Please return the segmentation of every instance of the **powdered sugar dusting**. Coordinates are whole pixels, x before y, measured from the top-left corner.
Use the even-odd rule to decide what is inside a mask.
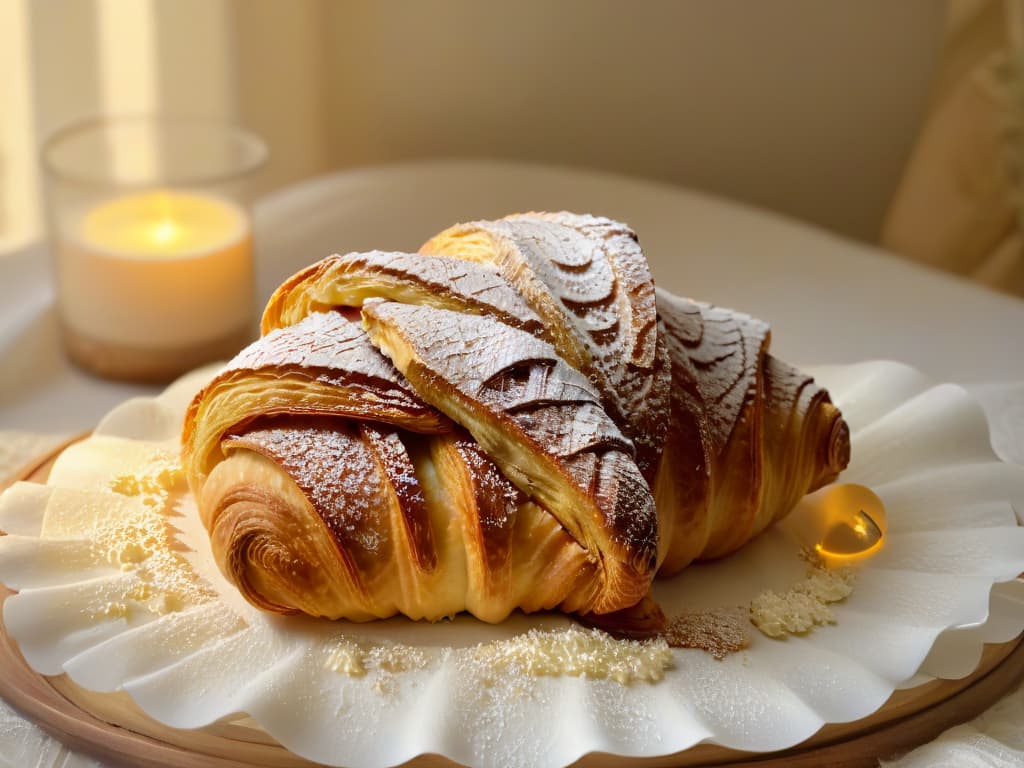
[[[673,384],[677,387],[692,386],[698,391],[705,406],[704,415],[709,425],[710,453],[715,456],[721,452],[732,433],[742,409],[748,405],[756,393],[762,349],[766,346],[769,330],[768,325],[744,314],[681,298],[664,291],[658,291],[658,303],[662,319],[666,326],[670,355],[675,367]]]
[[[352,556],[368,574],[386,566],[390,556],[391,539],[388,512],[390,505],[386,477],[379,472],[374,456],[357,429],[344,420],[316,419],[288,419],[280,424],[270,422],[231,439],[232,443],[254,449],[272,458],[284,468],[308,498],[340,546]]]
[[[548,324],[559,324],[586,352],[588,360],[581,369],[598,385],[605,408],[640,450],[639,463],[652,478],[666,426],[669,380],[667,368],[658,364],[656,311],[653,280],[634,233],[623,224],[605,218],[561,212],[547,213],[532,212],[508,216],[498,221],[480,221],[456,226],[430,241],[424,248],[459,256],[459,236],[476,231],[486,232],[495,240],[488,257],[534,306]],[[571,360],[576,357],[560,345],[559,350]]]
[[[533,629],[513,639],[479,646],[473,651],[473,658],[492,671],[487,679],[504,673],[533,676],[580,676],[597,679],[609,679],[624,685],[640,682],[658,682],[673,664],[672,652],[662,638],[646,641],[618,640],[597,629],[588,629],[573,625],[566,629],[558,631],[544,631]]]
[[[385,431],[369,424],[361,424],[360,431],[368,449],[375,455],[382,476],[389,484],[404,521],[406,537],[409,543],[411,556],[422,571],[432,571],[437,565],[437,550],[424,495],[402,435],[396,431]],[[414,435],[405,437],[410,440],[415,439]]]
[[[632,447],[586,385],[581,375],[555,356],[549,345],[491,318],[478,318],[429,307],[380,302],[365,310],[370,337],[386,351],[430,403],[467,429],[515,485],[544,505],[585,548],[598,551],[604,572],[603,592],[597,594],[592,609],[613,610],[631,605],[645,595],[654,572],[657,540],[657,518],[652,496],[632,458]],[[435,379],[445,381],[445,386],[430,386]],[[546,469],[555,462],[561,472]],[[498,375],[519,370],[520,376]]]
[[[136,498],[140,503],[125,506],[129,514],[96,519],[89,537],[100,556],[129,576],[120,599],[108,594],[103,604],[94,610],[99,616],[127,616],[132,605],[141,604],[151,613],[165,614],[213,600],[215,593],[199,579],[175,547],[169,527],[170,497],[172,492],[184,492],[184,472],[175,456],[156,451],[142,472],[114,476],[110,482],[111,490],[121,495]]]
[[[493,315],[505,322],[535,334],[542,330],[541,321],[519,294],[492,266],[450,257],[377,251],[332,257],[333,261],[325,274],[317,279],[316,284],[327,288],[332,299],[349,298],[346,294],[347,282],[357,278],[379,287],[379,295],[386,298],[390,290],[397,287],[414,286],[422,290],[425,296],[442,297],[453,303],[460,303],[475,313]]]

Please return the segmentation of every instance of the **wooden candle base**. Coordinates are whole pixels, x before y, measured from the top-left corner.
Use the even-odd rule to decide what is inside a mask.
[[[167,383],[181,375],[202,365],[220,359],[229,359],[255,337],[248,327],[238,328],[220,337],[196,344],[163,348],[139,347],[94,339],[80,333],[65,324],[62,330],[65,349],[73,362],[85,370],[105,378],[144,383]]]

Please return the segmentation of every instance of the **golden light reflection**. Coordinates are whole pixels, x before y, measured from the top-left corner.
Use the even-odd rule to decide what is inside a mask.
[[[823,517],[824,532],[815,546],[816,551],[829,563],[842,564],[870,556],[883,546],[887,523],[884,503],[873,491],[865,486],[856,484],[840,484],[829,489],[819,498],[819,508]]]
[[[172,219],[166,219],[157,223],[153,228],[151,232],[151,236],[156,243],[160,245],[167,245],[173,241],[179,234],[180,228]]]
[[[182,191],[152,190],[109,200],[87,213],[82,224],[82,239],[89,249],[133,257],[174,258],[205,255],[236,243],[245,233],[246,223],[234,206],[213,196],[194,194]]]

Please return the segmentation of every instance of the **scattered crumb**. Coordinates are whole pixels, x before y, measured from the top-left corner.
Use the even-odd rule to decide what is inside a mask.
[[[329,648],[324,666],[331,671],[353,677],[363,677],[368,673],[364,662],[366,655],[363,648],[354,641],[344,638],[337,638]]]
[[[354,677],[363,677],[371,670],[378,670],[382,673],[389,675],[426,668],[430,664],[431,656],[422,648],[400,644],[384,644],[376,645],[364,642],[360,642],[344,636],[337,636],[327,648],[327,656],[324,666],[331,671]]]
[[[673,664],[672,652],[663,638],[647,641],[619,640],[599,630],[570,626],[563,630],[545,631],[534,629],[511,639],[482,644],[455,653],[483,686],[493,685],[495,673],[505,673],[509,679],[549,676],[581,676],[596,679],[608,679],[626,685],[636,682],[658,682]],[[327,647],[324,668],[356,678],[375,673],[373,689],[384,696],[397,690],[396,674],[427,668],[437,658],[426,649],[398,644],[374,645],[339,636]]]
[[[114,492],[128,496],[140,496],[148,506],[163,508],[166,503],[170,490],[184,480],[184,471],[178,459],[156,455],[151,459],[144,473],[115,476],[110,483],[110,487]]]
[[[598,679],[609,679],[624,685],[640,682],[658,682],[663,678],[665,670],[673,666],[673,654],[663,638],[648,641],[618,640],[600,630],[582,628],[574,625],[563,630],[551,631],[531,630],[514,638],[480,645],[473,649],[474,660],[481,662],[492,671],[506,671],[533,676],[583,676]]]
[[[114,619],[125,618],[128,614],[128,607],[126,603],[122,602],[118,602],[108,601],[97,610],[93,611],[95,618],[105,618]]]
[[[366,656],[371,666],[392,674],[427,668],[430,662],[430,656],[421,648],[405,645],[396,644],[374,646],[367,652]]]
[[[835,618],[829,605],[847,598],[853,591],[856,576],[850,568],[828,570],[815,552],[804,550],[800,555],[810,566],[803,580],[789,590],[781,594],[768,589],[761,593],[750,603],[750,621],[764,634],[770,637],[782,637],[788,634],[800,634],[810,631],[815,627],[835,623]]]
[[[855,583],[855,575],[851,568],[843,568],[834,570],[816,569],[809,573],[805,581],[795,588],[800,591],[826,603],[833,603],[841,601],[852,594]]]
[[[182,468],[174,456],[160,452],[154,455],[143,472],[117,476],[110,481],[110,489],[120,495],[141,498],[142,503],[131,508],[133,513],[129,516],[114,516],[108,520],[98,518],[91,534],[92,543],[102,557],[125,573],[134,577],[118,599],[108,600],[92,612],[98,616],[118,618],[127,616],[133,604],[143,604],[150,612],[162,615],[204,602],[214,597],[213,591],[201,583],[185,560],[171,549],[172,543],[166,519],[166,509],[171,493],[184,479]]]
[[[663,635],[669,646],[674,647],[699,649],[708,652],[716,659],[721,660],[727,655],[748,647],[750,640],[747,629],[747,620],[740,609],[727,610],[702,611],[683,614],[674,618],[669,624]]]

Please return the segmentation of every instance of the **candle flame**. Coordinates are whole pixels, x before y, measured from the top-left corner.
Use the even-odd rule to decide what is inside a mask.
[[[178,224],[170,219],[164,219],[156,224],[151,233],[154,242],[160,245],[168,245],[177,238],[180,232],[180,228]]]
[[[112,199],[88,212],[81,223],[81,238],[93,249],[128,256],[150,256],[166,258],[200,254],[225,247],[247,237],[247,222],[243,212],[231,204],[214,197],[163,190],[156,190]]]

